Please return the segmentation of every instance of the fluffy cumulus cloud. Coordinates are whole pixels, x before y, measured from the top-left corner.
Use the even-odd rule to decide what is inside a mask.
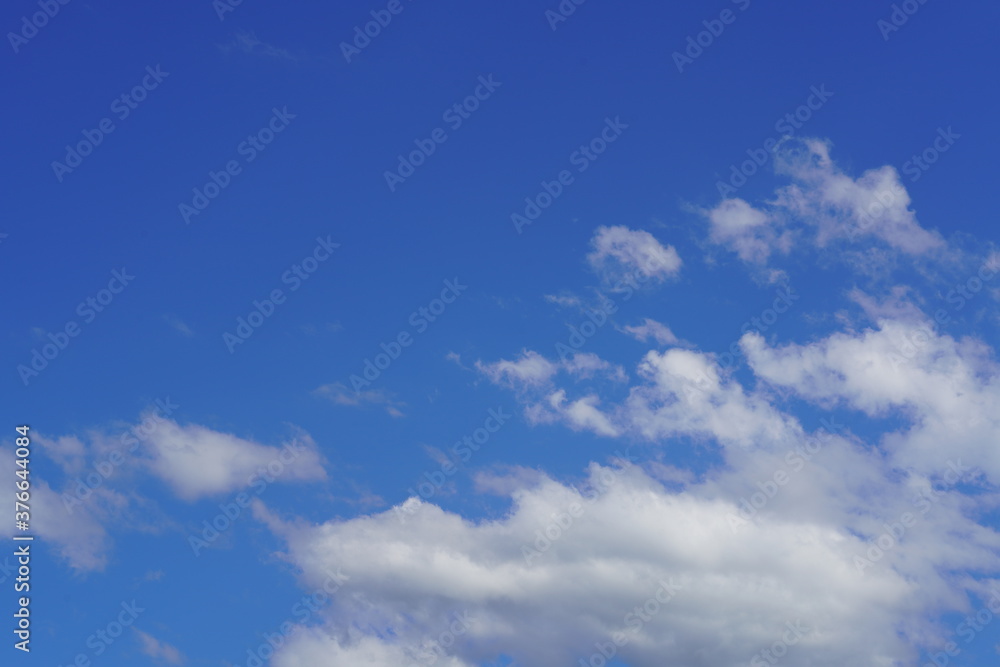
[[[682,265],[682,261],[674,246],[664,246],[648,232],[630,229],[624,226],[604,226],[597,229],[591,241],[592,251],[588,254],[587,259],[591,267],[605,282],[610,284],[625,281],[635,282],[638,275],[650,276],[656,283],[678,274]]]
[[[926,253],[946,245],[939,233],[923,229],[910,207],[911,200],[894,167],[888,165],[866,171],[855,179],[841,171],[833,162],[829,154],[830,144],[810,138],[797,148],[781,151],[776,160],[776,171],[792,176],[793,184],[779,192],[778,205],[803,220],[818,223],[817,242],[822,245],[831,239],[844,237],[851,241],[864,237],[877,237],[893,248],[912,255]]]
[[[662,352],[650,350],[637,366],[637,373],[644,381],[630,387],[627,400],[602,410],[600,397],[592,393],[570,397],[574,387],[559,388],[552,380],[561,364],[546,359],[536,352],[525,352],[526,356],[543,361],[554,369],[546,377],[546,382],[519,386],[519,396],[525,404],[525,416],[530,423],[562,423],[576,430],[585,430],[604,436],[628,433],[647,439],[667,438],[677,436],[710,437],[727,446],[761,447],[763,442],[785,437],[786,418],[776,411],[764,396],[748,394],[739,383],[729,381],[712,356],[687,349],[673,348]],[[498,384],[503,380],[490,373],[491,364],[481,364],[481,372]]]
[[[776,231],[776,220],[763,211],[754,208],[742,199],[725,199],[715,208],[705,213],[710,225],[710,241],[725,246],[736,252],[740,259],[749,263],[765,263],[773,250],[788,252],[791,241],[790,231]]]
[[[310,435],[300,431],[280,446],[268,446],[194,424],[180,425],[157,409],[144,412],[136,424],[118,424],[115,429],[93,429],[83,437],[34,435],[35,444],[62,470],[62,479],[57,485],[50,479],[35,478],[32,487],[32,526],[71,567],[79,571],[105,570],[116,532],[161,532],[177,525],[151,497],[134,490],[143,478],[158,478],[175,496],[186,501],[213,498],[249,487],[257,474],[278,482],[326,480],[323,459]]]
[[[591,463],[579,477],[555,478],[538,469],[500,468],[476,475],[476,492],[501,496],[505,510],[476,521],[415,497],[388,511],[315,524],[282,514],[257,501],[253,513],[283,542],[282,556],[299,571],[303,587],[315,588],[335,568],[349,575],[318,623],[300,629],[274,657],[275,665],[479,665],[506,656],[525,666],[625,663],[635,667],[675,664],[712,666],[786,664],[825,666],[918,664],[922,650],[937,650],[956,635],[946,616],[1000,605],[1000,536],[989,520],[1000,503],[1000,362],[982,339],[950,333],[925,314],[914,289],[896,284],[875,295],[846,285],[844,305],[808,343],[782,342],[749,331],[738,342],[748,367],[738,370],[720,363],[720,356],[684,343],[655,318],[615,329],[622,335],[656,345],[622,366],[588,351],[551,358],[525,348],[513,360],[478,361],[474,368],[484,379],[514,394],[528,423],[599,435],[616,453],[603,463]],[[951,252],[939,235],[918,225],[894,169],[884,166],[852,179],[831,163],[826,143],[807,140],[778,157],[779,169],[794,181],[761,208],[730,199],[708,213],[710,241],[729,248],[755,272],[776,256],[809,247],[862,239],[910,260],[933,261]],[[660,279],[677,272],[680,259],[646,233],[605,226],[595,234],[589,262],[607,280],[615,280],[654,256],[663,261]],[[705,464],[689,471],[671,459],[681,448]],[[75,446],[67,441],[58,450],[71,460]]]
[[[551,360],[533,350],[524,350],[516,361],[502,360],[486,363],[477,360],[476,370],[494,384],[514,389],[525,401],[524,416],[530,424],[566,424],[576,431],[588,431],[603,436],[616,436],[621,432],[600,409],[600,398],[592,393],[569,401],[566,391],[555,386],[554,379],[562,373],[571,380],[603,380],[619,383],[627,382],[628,376],[624,369],[590,352],[568,351],[563,357]]]
[[[739,499],[721,497],[719,484],[703,484],[672,493],[636,466],[592,466],[582,489],[547,479],[512,491],[510,512],[503,519],[475,523],[416,500],[405,524],[392,512],[315,526],[284,522],[258,507],[258,513],[288,544],[287,558],[300,568],[306,585],[316,585],[330,568],[341,567],[351,577],[326,613],[326,627],[299,636],[276,657],[278,666],[338,665],[350,655],[371,666],[426,664],[426,656],[438,651],[457,665],[476,665],[506,653],[523,665],[574,664],[596,653],[614,654],[633,665],[692,664],[721,665],[746,664],[765,650],[787,651],[792,664],[832,665],[854,664],[893,665],[914,658],[912,643],[937,631],[926,619],[926,607],[961,609],[964,601],[952,591],[956,582],[935,573],[935,567],[995,567],[996,536],[969,523],[951,498],[939,501],[936,515],[911,529],[913,537],[859,571],[855,560],[865,557],[869,544],[831,520],[798,518],[789,509],[812,482],[807,474],[786,485],[759,516],[743,521]],[[944,536],[963,538],[965,550],[937,541]],[[339,629],[351,627],[371,628],[360,637]],[[902,494],[884,496],[898,510]],[[915,586],[909,576],[920,573],[923,586]]]
[[[280,463],[282,481],[325,479],[325,473],[315,444],[305,432],[280,447],[264,445],[197,425],[182,426],[167,419],[148,437],[146,449],[149,459],[146,464],[150,472],[168,484],[181,499],[190,500],[226,493],[246,487],[255,472]]]
[[[916,373],[943,373],[942,377],[893,377],[890,341],[912,337],[914,325],[882,323],[881,328],[851,335],[833,334],[809,347],[769,347],[754,333],[741,340],[758,381],[750,388],[724,372],[711,354],[678,348],[648,352],[637,365],[637,380],[624,400],[601,411],[597,395],[568,399],[567,389],[539,390],[546,398],[521,394],[529,411],[546,409],[572,428],[660,443],[682,435],[716,451],[722,463],[700,479],[676,475],[665,484],[662,466],[632,463],[631,447],[611,466],[594,465],[577,485],[533,474],[483,486],[509,494],[510,510],[500,519],[472,522],[413,497],[405,510],[312,526],[282,519],[258,505],[256,514],[287,543],[286,555],[310,585],[337,566],[352,577],[326,614],[326,626],[298,636],[277,658],[279,665],[338,664],[330,655],[358,657],[371,665],[418,664],[436,650],[457,665],[475,665],[504,653],[524,665],[575,664],[581,658],[611,653],[638,667],[666,664],[742,665],[787,651],[789,664],[833,665],[914,663],[916,648],[946,641],[946,629],[933,620],[939,613],[965,612],[1000,589],[1000,534],[978,522],[996,503],[987,440],[933,452],[922,432],[932,414],[956,409],[955,420],[986,413],[979,402],[1000,375],[982,360],[982,345],[938,336],[904,352],[904,366]],[[909,423],[887,435],[889,456],[874,448],[833,415],[811,432],[775,402],[774,386],[794,388],[801,396],[879,415],[898,406]],[[458,614],[471,620],[459,634],[448,629]],[[996,443],[997,424],[977,426]],[[971,497],[956,490],[959,484],[983,491]],[[371,629],[359,634],[339,630],[353,625]]]
[[[318,667],[338,665],[356,665],[370,667],[403,667],[432,664],[444,667],[475,667],[475,665],[446,654],[443,649],[425,648],[401,645],[381,640],[372,636],[352,632],[353,639],[345,640],[316,628],[304,628],[293,637],[288,647],[277,653],[270,663],[276,667]]]
[[[543,385],[547,383],[558,370],[558,366],[535,351],[523,350],[519,357],[513,360],[502,359],[495,362],[485,363],[477,360],[475,368],[494,383],[507,385],[513,387],[527,387]]]
[[[810,346],[792,344],[772,349],[757,334],[749,334],[740,342],[757,376],[777,386],[787,387],[801,397],[825,405],[843,404],[872,416],[884,416],[896,413],[909,417],[907,429],[886,433],[883,445],[901,464],[929,474],[944,469],[944,457],[956,457],[976,462],[994,483],[1000,483],[1000,452],[996,445],[1000,431],[1000,370],[989,347],[973,338],[957,339],[936,331],[931,323],[885,320],[859,333],[838,333]],[[942,442],[949,443],[945,455]]]
[[[772,200],[756,208],[740,198],[725,199],[714,208],[702,212],[709,224],[709,241],[735,252],[740,259],[750,264],[764,264],[774,252],[788,253],[796,242],[824,248],[834,242],[857,244],[879,241],[890,250],[911,256],[922,256],[943,250],[946,244],[938,233],[921,227],[911,206],[911,199],[894,167],[886,166],[866,171],[856,178],[844,173],[831,159],[829,143],[816,139],[788,140],[775,150],[775,167],[777,172],[790,178],[791,184],[778,189]]]

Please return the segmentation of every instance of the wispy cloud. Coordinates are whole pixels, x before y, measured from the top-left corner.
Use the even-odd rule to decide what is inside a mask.
[[[175,316],[171,315],[165,315],[163,318],[165,322],[171,326],[177,332],[186,337],[194,337],[195,335],[194,331],[184,322]]]
[[[657,321],[646,317],[641,325],[629,326],[622,327],[621,331],[642,342],[646,342],[650,339],[654,340],[661,345],[681,345],[685,344],[672,331],[669,327]]]
[[[682,260],[673,246],[664,246],[648,232],[630,229],[624,226],[602,226],[597,229],[591,241],[592,251],[588,254],[587,259],[592,269],[607,283],[613,283],[638,273],[646,273],[657,282],[678,274],[682,265]]]
[[[342,383],[332,383],[318,387],[313,393],[324,397],[339,405],[353,407],[362,407],[368,405],[382,406],[390,416],[398,418],[405,416],[401,409],[407,404],[395,400],[383,390],[370,390],[355,392],[351,390]]]
[[[240,30],[235,33],[235,37],[231,42],[219,46],[220,50],[227,55],[234,52],[240,52],[246,54],[259,56],[292,62],[298,62],[302,57],[294,55],[285,49],[274,46],[259,39],[253,31]]]
[[[180,665],[185,662],[185,658],[181,652],[175,647],[154,637],[151,635],[136,628],[133,628],[140,642],[141,649],[144,654],[156,661],[174,665]]]

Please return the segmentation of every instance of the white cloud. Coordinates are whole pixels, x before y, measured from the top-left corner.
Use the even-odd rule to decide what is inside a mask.
[[[678,345],[682,343],[671,330],[668,326],[649,318],[645,318],[643,324],[635,326],[625,326],[621,330],[641,342],[646,342],[651,338],[661,345]]]
[[[590,395],[568,402],[565,390],[552,390],[554,379],[561,370],[577,381],[602,377],[617,383],[626,382],[629,377],[620,365],[612,364],[593,353],[576,351],[568,352],[563,358],[551,361],[535,351],[525,349],[516,361],[501,360],[489,363],[476,361],[476,369],[495,384],[513,389],[526,401],[524,413],[530,424],[541,424],[562,422],[577,430],[589,430],[601,435],[617,435],[619,431],[597,407],[600,402],[596,395]]]
[[[544,300],[562,307],[578,308],[582,306],[582,302],[578,296],[566,294],[568,295],[544,295]]]
[[[537,403],[525,407],[525,416],[529,423],[535,424],[563,422],[575,431],[587,430],[602,436],[619,436],[619,431],[612,423],[608,416],[599,409],[600,400],[594,393],[576,400],[567,402],[566,391],[556,390]]]
[[[791,232],[780,230],[780,222],[765,212],[754,208],[742,199],[726,199],[712,210],[705,212],[710,224],[710,241],[727,247],[735,252],[744,262],[764,264],[775,249],[786,254],[791,248]]]
[[[111,540],[100,519],[101,516],[113,515],[116,509],[120,511],[127,503],[127,499],[121,495],[102,488],[95,490],[84,507],[75,509],[73,513],[68,512],[59,494],[51,488],[47,482],[37,478],[33,481],[31,490],[32,526],[34,534],[53,545],[56,552],[76,571],[101,571],[107,566]]]
[[[359,407],[366,405],[382,405],[390,416],[398,418],[405,416],[400,408],[405,407],[405,403],[393,400],[388,393],[381,389],[367,390],[356,392],[349,389],[343,383],[339,382],[320,386],[313,392],[330,400],[337,405]]]
[[[535,351],[523,350],[519,358],[512,361],[504,359],[490,363],[484,363],[477,360],[475,366],[478,371],[483,374],[493,383],[514,388],[520,388],[543,385],[548,382],[558,370],[558,366],[551,362]]]
[[[474,369],[467,366],[462,362],[462,359],[460,354],[453,351],[449,351],[445,356],[445,360],[453,363],[463,370],[468,371],[473,371]]]
[[[587,256],[590,267],[608,283],[614,283],[631,278],[632,282],[643,281],[642,274],[647,274],[655,280],[660,281],[678,274],[682,265],[682,260],[673,246],[664,246],[648,232],[639,230],[632,230],[624,226],[602,226],[597,229],[591,240],[592,251]]]
[[[43,452],[58,463],[67,477],[54,489],[47,480],[37,479],[32,483],[32,525],[40,537],[51,543],[59,555],[73,568],[80,571],[104,570],[113,544],[112,532],[161,532],[176,526],[149,497],[134,490],[148,473],[164,481],[178,497],[190,501],[246,488],[260,468],[268,468],[278,481],[310,481],[326,479],[322,458],[310,435],[300,432],[282,447],[270,447],[196,425],[181,426],[151,410],[141,414],[139,425],[114,430],[115,437],[98,430],[88,432],[86,441],[71,435],[55,438],[33,436]]]
[[[600,359],[579,354],[562,361],[549,361],[536,352],[526,351],[522,357],[532,360],[529,369],[544,368],[546,373],[531,374],[539,381],[512,383],[495,370],[499,365],[511,363],[481,364],[481,371],[496,384],[517,389],[529,423],[563,422],[576,430],[588,430],[600,435],[616,435],[627,431],[649,440],[682,435],[715,438],[727,446],[760,447],[765,437],[768,442],[784,432],[786,418],[773,409],[764,397],[748,395],[738,383],[727,380],[711,356],[691,350],[675,348],[663,352],[649,351],[638,366],[639,375],[646,381],[631,388],[627,399],[621,404],[602,411],[597,406],[599,402],[594,394],[570,400],[566,389],[557,389],[553,382],[559,370],[573,371],[576,357],[581,357],[583,366],[608,368],[611,379],[627,379],[623,370]]]
[[[257,469],[277,461],[281,463],[282,471],[278,478],[283,481],[306,480],[321,480],[326,478],[321,457],[312,438],[303,432],[280,447],[271,447],[196,425],[181,426],[172,420],[164,420],[144,444],[149,458],[146,464],[150,472],[167,483],[180,498],[190,500],[226,493],[246,487]]]
[[[571,375],[581,378],[589,378],[601,373],[606,375],[614,380],[623,382],[627,380],[627,375],[622,367],[611,363],[601,358],[594,353],[575,352],[562,362],[562,367]]]
[[[524,665],[572,664],[623,631],[630,641],[618,650],[625,661],[640,667],[664,664],[743,664],[781,638],[787,623],[800,622],[809,629],[788,655],[817,666],[859,663],[887,666],[916,660],[915,648],[945,641],[945,629],[933,622],[938,613],[968,611],[967,592],[985,596],[990,583],[950,572],[996,572],[1000,535],[976,523],[977,507],[959,493],[931,485],[937,471],[904,473],[842,429],[819,440],[770,403],[764,389],[749,392],[722,372],[711,356],[689,350],[650,351],[639,366],[641,380],[623,404],[602,413],[596,394],[573,401],[559,388],[528,408],[529,414],[611,437],[633,432],[658,442],[679,434],[719,443],[724,463],[699,481],[665,467],[673,492],[635,466],[618,471],[593,465],[587,486],[602,493],[589,495],[535,473],[513,475],[479,489],[509,492],[514,508],[501,519],[473,523],[413,498],[422,509],[403,525],[392,512],[310,527],[281,521],[257,511],[288,544],[288,556],[310,580],[336,565],[352,573],[351,583],[327,614],[327,630],[304,637],[276,658],[278,665],[325,664],[316,650],[365,657],[375,666],[411,658],[448,614],[462,608],[478,621],[451,651],[456,665],[476,664],[506,653]],[[629,612],[651,598],[662,579],[684,583],[676,597],[632,635]],[[907,513],[917,517],[905,534],[858,571],[873,544]],[[774,364],[768,379],[799,386],[803,375]],[[755,371],[768,359],[753,335],[743,338]],[[336,633],[353,622],[382,636]],[[926,515],[913,500],[919,493],[930,499]],[[910,391],[919,393],[934,382],[910,382]],[[759,510],[745,502],[756,495],[765,500]],[[856,367],[870,366],[870,357],[861,354]],[[859,356],[852,347],[837,358]]]
[[[156,638],[149,634],[133,627],[133,629],[139,639],[142,653],[157,662],[175,665],[179,665],[185,663],[185,658],[177,648]]]
[[[86,481],[76,479],[64,484],[60,492],[45,479],[34,477],[31,488],[31,526],[33,533],[53,547],[54,552],[77,572],[103,571],[108,565],[114,542],[111,533],[140,532],[151,534],[161,533],[174,527],[174,523],[159,510],[156,505],[136,492],[115,490],[106,483],[92,487],[87,484],[102,478],[92,470]],[[14,499],[12,491],[9,499],[12,507]]]
[[[835,238],[855,239],[862,236],[875,236],[894,248],[914,256],[944,247],[944,241],[937,233],[924,230],[909,207],[911,200],[895,169],[889,165],[867,171],[855,180],[836,167],[829,155],[829,143],[809,138],[798,147],[779,151],[776,156],[776,172],[791,175],[795,184],[779,191],[778,205],[800,218],[818,222],[817,244],[822,245]]]
[[[47,456],[59,465],[66,474],[77,475],[84,471],[87,457],[87,449],[85,443],[75,436],[64,436],[51,438],[36,432],[33,436],[34,442],[42,448]]]
[[[739,512],[737,498],[718,497],[718,483],[671,492],[636,467],[617,469],[591,465],[586,493],[547,478],[511,491],[512,510],[499,520],[472,522],[412,498],[421,508],[402,524],[393,511],[315,526],[281,521],[258,505],[254,512],[287,542],[287,558],[301,569],[304,585],[316,585],[332,568],[341,567],[351,578],[324,614],[325,630],[312,629],[275,656],[275,665],[335,665],[345,655],[369,665],[404,664],[445,628],[452,614],[465,613],[473,622],[448,651],[456,665],[474,665],[507,653],[521,665],[576,664],[620,632],[629,639],[618,655],[635,667],[669,664],[743,664],[781,638],[789,622],[808,628],[788,654],[793,663],[821,667],[848,664],[890,665],[917,660],[914,647],[941,637],[927,610],[963,610],[965,602],[956,590],[972,583],[940,573],[954,567],[996,568],[997,535],[974,527],[951,503],[942,502],[938,517],[912,530],[912,536],[861,575],[853,559],[867,550],[866,542],[826,518],[800,519],[789,516],[795,498],[777,499],[753,520],[734,532],[731,518]],[[883,499],[896,511],[900,499],[891,493],[879,498],[831,497],[829,503],[860,514],[879,513]],[[680,586],[670,603],[635,612],[655,595],[664,583]],[[781,492],[790,495],[807,491],[814,481],[803,475]],[[964,539],[962,550],[939,540],[946,534]],[[910,578],[919,572],[922,584],[915,587]]]
[[[868,170],[856,179],[846,174],[830,159],[830,144],[816,139],[790,139],[775,151],[775,171],[791,178],[793,183],[777,190],[774,199],[761,208],[755,208],[742,199],[726,199],[713,209],[703,212],[710,225],[709,240],[736,252],[741,260],[762,267],[775,251],[788,254],[794,243],[804,242],[822,248],[834,242],[856,243],[877,238],[885,244],[882,248],[860,245],[843,259],[860,271],[872,272],[890,261],[887,252],[898,252],[911,256],[927,255],[945,249],[945,242],[937,232],[923,229],[910,207],[911,199],[892,165]],[[781,277],[779,273],[771,276],[771,281]]]
[[[417,658],[456,612],[476,620],[447,650],[454,666],[476,665],[506,653],[523,666],[578,663],[624,632],[616,656],[636,667],[676,664],[745,665],[784,637],[789,624],[806,627],[785,662],[823,667],[855,663],[885,667],[916,663],[921,649],[941,646],[951,638],[946,615],[966,612],[1000,586],[1000,533],[980,521],[997,507],[1000,475],[1000,366],[983,342],[941,334],[922,314],[905,285],[876,297],[854,289],[847,296],[876,326],[857,331],[847,314],[837,314],[847,331],[830,333],[807,345],[768,343],[756,332],[739,340],[753,376],[747,381],[720,366],[716,355],[682,347],[667,326],[649,318],[623,332],[670,348],[645,352],[624,398],[607,400],[580,380],[601,376],[629,380],[623,369],[590,352],[550,360],[527,348],[514,361],[477,362],[476,369],[494,383],[514,390],[530,424],[555,424],[640,446],[655,460],[617,469],[592,463],[583,488],[522,467],[476,475],[476,491],[508,495],[511,507],[476,522],[412,497],[401,514],[393,511],[315,525],[279,518],[258,501],[253,512],[287,543],[285,558],[301,570],[303,584],[315,586],[330,569],[342,567],[352,578],[323,615],[323,626],[308,629],[275,656],[275,664],[404,664]],[[710,214],[715,242],[729,246],[757,270],[778,251],[787,251],[790,223],[802,217],[808,229],[794,232],[818,246],[861,236],[879,238],[892,254],[930,255],[944,242],[918,225],[891,167],[867,172],[855,181],[832,166],[825,143],[805,141],[805,153],[783,155],[780,168],[795,181],[761,212],[733,199]],[[589,261],[605,280],[615,280],[653,255],[651,235],[618,227],[598,229]],[[827,408],[823,428],[809,429],[785,407],[791,397]],[[639,609],[666,582],[681,584],[677,595],[633,626]],[[863,413],[884,432],[867,442],[843,423],[851,411]],[[696,471],[680,469],[673,457],[685,451],[708,464]]]
[[[943,468],[943,458],[953,457],[976,462],[996,484],[1000,481],[1000,453],[995,446],[1000,437],[1000,370],[989,348],[972,338],[956,339],[938,332],[927,322],[880,320],[877,327],[856,333],[836,333],[809,345],[787,345],[775,348],[766,345],[758,335],[748,334],[740,342],[754,373],[774,385],[788,388],[799,396],[826,405],[842,404],[876,417],[898,414],[908,422],[902,429],[888,432],[882,442],[898,464],[930,474]]]
[[[472,664],[452,657],[437,659],[432,663],[428,662],[431,655],[441,655],[437,653],[422,653],[417,646],[399,646],[372,636],[365,636],[355,631],[346,633],[344,638],[315,627],[304,627],[288,640],[287,645],[274,656],[270,662],[275,667],[342,667],[348,665],[360,667],[406,667],[410,665],[432,664],[442,667],[476,667]]]
[[[694,351],[675,348],[661,353],[653,351],[647,353],[638,368],[643,383],[632,387],[629,396],[615,412],[615,419],[621,428],[651,440],[683,436],[714,440],[724,447],[752,450],[787,447],[790,441],[802,435],[794,420],[774,408],[765,396],[747,392],[739,383],[729,379],[711,356]]]

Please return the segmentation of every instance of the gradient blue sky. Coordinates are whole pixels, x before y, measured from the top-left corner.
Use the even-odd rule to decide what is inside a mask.
[[[545,16],[558,2],[429,3],[401,0],[402,11],[348,63],[339,46],[386,4],[245,1],[221,18],[209,0],[174,5],[73,0],[16,49],[8,42],[2,77],[9,97],[1,271],[4,279],[5,457],[11,470],[14,426],[27,422],[38,439],[31,466],[36,496],[32,654],[4,649],[19,664],[69,665],[80,652],[102,665],[239,665],[315,586],[327,538],[348,530],[377,554],[449,528],[452,517],[516,528],[539,475],[572,486],[628,445],[655,492],[736,504],[748,491],[728,476],[743,465],[716,430],[680,429],[652,436],[637,425],[626,398],[643,380],[638,367],[650,349],[712,359],[746,334],[742,327],[791,285],[800,300],[762,335],[761,345],[774,350],[887,331],[886,318],[906,328],[944,308],[950,319],[936,322],[924,380],[947,385],[943,358],[967,361],[982,393],[971,411],[996,407],[996,283],[959,310],[947,295],[992,256],[995,233],[987,179],[996,162],[995,3],[926,3],[886,40],[878,24],[894,12],[891,2],[769,4],[753,0],[656,4],[586,1],[553,30]],[[277,665],[313,664],[330,635],[340,649],[382,643],[327,664],[384,664],[466,606],[485,619],[455,645],[448,665],[575,664],[595,651],[591,620],[553,628],[545,650],[484,630],[543,602],[515,597],[477,607],[481,595],[410,588],[405,578],[432,579],[416,567],[361,574],[366,557],[356,550],[352,584],[306,623],[312,628],[271,662]],[[978,585],[998,576],[996,412],[984,446],[954,447],[981,475],[948,489],[948,510],[970,522],[968,561],[902,556],[898,576],[930,592],[894,602],[867,628],[828,627],[839,648],[805,642],[783,664],[828,665],[835,655],[923,664],[949,640],[965,605],[981,607]],[[823,388],[761,353],[758,366],[732,368],[730,381],[813,432],[833,413],[846,425],[855,449],[885,462],[885,474],[854,489],[859,506],[877,516],[902,477],[936,479],[924,444],[904,455],[939,404],[868,396],[856,388]],[[785,145],[805,136],[815,163],[826,146],[833,165],[775,173],[771,157],[736,193],[777,228],[766,260],[741,258],[710,219],[723,203],[717,184],[769,138],[782,138],[776,124],[821,88],[832,93]],[[581,350],[623,370],[628,380],[583,373],[560,381],[569,401],[596,395],[614,416],[614,435],[564,413],[537,411],[558,389],[527,378],[531,350],[552,362],[599,292],[613,297],[620,308]],[[482,426],[492,408],[513,416],[429,501],[436,524],[387,546],[394,512],[457,441]],[[916,225],[849,243],[838,236],[858,211],[829,192],[888,165],[910,199],[898,209]],[[215,542],[196,557],[187,537],[245,489],[248,471],[296,437],[309,451]],[[108,494],[70,516],[59,501],[155,403],[169,398],[178,408],[100,487]],[[671,250],[684,262],[627,298],[613,284],[634,267],[599,244],[617,229],[626,246]],[[100,657],[86,643],[132,598],[148,611]],[[740,628],[729,653],[677,650],[677,665],[751,664],[753,639]],[[403,331],[414,341],[359,397],[349,379]],[[574,178],[552,205],[519,234],[510,218],[564,169]],[[231,353],[222,337],[277,287],[288,299]],[[448,137],[405,182],[390,190],[383,175],[439,127]],[[233,159],[241,171],[188,225],[178,209]],[[106,117],[116,126],[78,167],[58,178],[52,166]],[[680,73],[672,56],[727,8],[736,18]],[[72,320],[81,332],[27,383],[18,369]],[[950,664],[995,665],[1000,626],[995,620]],[[600,133],[608,118],[628,126],[582,173],[572,154]],[[91,321],[77,308],[123,269],[135,278]],[[468,286],[424,332],[410,318],[440,295],[447,279]],[[269,123],[276,108],[295,116],[251,162],[239,145]],[[454,130],[442,113],[475,92],[482,76],[501,84]],[[297,290],[285,273],[314,253],[319,237],[340,245]],[[143,81],[149,66],[168,74],[124,119],[112,103]],[[864,532],[820,511],[808,518],[791,509],[775,518],[856,536]],[[910,161],[949,130],[958,137],[918,179]],[[666,324],[679,341],[660,344],[624,332],[648,318]],[[3,32],[17,32],[39,4],[18,0],[3,9]],[[719,616],[738,627],[758,608],[734,597]],[[619,665],[648,666],[652,640],[625,648]],[[588,601],[620,618],[630,606],[625,592]],[[470,555],[458,537],[454,552],[491,567],[507,557],[502,549]],[[933,250],[903,251],[915,229],[936,235]],[[777,527],[755,539],[785,553]],[[809,209],[783,206],[791,182]],[[823,594],[797,589],[790,574],[788,600]],[[872,627],[899,634],[865,645]],[[642,636],[665,638],[674,627],[665,622]],[[383,532],[362,524],[385,513]],[[845,457],[829,469],[853,475]],[[4,610],[16,604],[6,580]],[[941,440],[941,463],[954,452]]]

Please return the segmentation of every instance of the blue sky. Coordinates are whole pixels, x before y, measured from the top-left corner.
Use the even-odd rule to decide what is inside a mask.
[[[989,597],[1000,588],[998,516],[1000,370],[995,357],[1000,279],[987,175],[995,167],[994,4],[934,2],[772,5],[756,0],[647,4],[347,2],[128,4],[18,0],[5,6],[7,205],[0,241],[6,300],[2,350],[8,422],[0,440],[14,490],[15,426],[31,426],[31,654],[5,647],[20,663],[119,665],[663,665],[996,664],[1000,635]],[[1,556],[4,609],[17,610],[14,576]],[[90,638],[124,614],[130,623],[112,643]],[[223,512],[217,538],[204,529]]]

